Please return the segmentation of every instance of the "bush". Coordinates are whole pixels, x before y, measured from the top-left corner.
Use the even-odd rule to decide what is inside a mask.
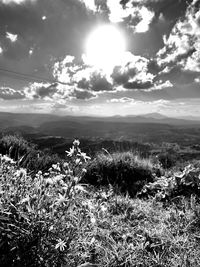
[[[58,162],[61,162],[61,159],[55,154],[51,154],[49,151],[45,153],[45,152],[38,150],[34,144],[31,144],[26,141],[23,137],[15,135],[4,135],[0,140],[0,153],[4,155],[7,155],[15,161],[17,161],[19,166],[23,168],[26,168],[31,171],[35,173],[39,170],[43,171],[47,171],[52,165]]]
[[[177,156],[168,152],[164,153],[162,153],[158,155],[158,159],[164,169],[167,169],[171,168],[176,165]]]
[[[0,140],[0,150],[1,154],[5,155],[5,154],[7,155],[16,161],[16,160],[20,159],[23,155],[27,154],[31,149],[34,149],[34,145],[29,144],[23,137],[15,135],[4,135]]]
[[[153,181],[153,166],[150,160],[140,158],[139,156],[129,152],[122,153],[115,153],[106,155],[102,153],[97,155],[95,159],[89,162],[86,167],[87,171],[82,181],[96,186],[106,186],[110,184],[119,189],[123,193],[128,192],[131,197],[135,196],[138,191],[148,182]]]
[[[153,196],[158,200],[170,200],[175,197],[180,196],[190,197],[191,195],[195,195],[199,196],[200,194],[200,165],[197,161],[196,164],[190,164],[187,166],[181,171],[172,173],[170,177],[167,177],[163,176],[159,178],[155,179],[154,183],[150,183],[146,184],[138,195],[138,196],[143,197]]]
[[[6,156],[0,156],[0,266],[20,267],[21,266],[60,266],[66,262],[65,256],[77,230],[78,224],[75,225],[76,218],[73,217],[74,209],[76,212],[76,207],[80,206],[83,200],[82,197],[85,193],[85,189],[78,184],[85,170],[81,167],[87,158],[85,154],[80,151],[77,140],[68,154],[69,160],[64,164],[62,170],[59,163],[54,164],[47,174],[40,171],[34,176],[28,175],[26,169],[19,168],[12,159]]]

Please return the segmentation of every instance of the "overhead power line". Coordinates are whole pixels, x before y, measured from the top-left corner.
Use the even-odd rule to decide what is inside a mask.
[[[2,73],[7,76],[11,77],[11,78],[25,81],[29,81],[32,80],[36,82],[42,82],[46,81],[44,82],[55,83],[59,83],[65,85],[67,85],[67,83],[61,82],[57,80],[54,80],[38,76],[31,75],[18,72],[2,68],[0,68],[0,73]]]

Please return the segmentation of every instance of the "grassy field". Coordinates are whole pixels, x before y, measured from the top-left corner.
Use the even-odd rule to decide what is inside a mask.
[[[36,266],[75,267],[79,266],[134,267],[150,266],[155,267],[200,266],[200,204],[199,200],[200,170],[199,163],[187,166],[177,173],[173,170],[165,172],[158,163],[151,160],[143,159],[131,153],[102,153],[92,160],[79,149],[79,141],[75,140],[71,149],[66,152],[68,158],[67,162],[55,164],[46,172],[29,173],[28,169],[20,167],[18,162],[5,155],[0,155],[0,267]]]

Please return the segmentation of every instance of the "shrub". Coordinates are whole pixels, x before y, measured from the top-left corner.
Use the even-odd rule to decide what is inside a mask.
[[[15,161],[22,157],[23,155],[27,154],[30,150],[34,148],[34,145],[29,144],[23,137],[15,135],[4,135],[0,140],[0,150],[1,154],[5,154],[9,155],[9,157],[13,158]]]
[[[74,210],[82,204],[82,195],[87,193],[82,186],[78,184],[85,170],[81,165],[87,160],[87,156],[81,152],[78,146],[78,141],[75,141],[73,146],[68,153],[69,160],[64,164],[62,170],[59,163],[52,166],[48,173],[39,172],[33,176],[28,175],[26,169],[19,168],[13,160],[6,156],[0,156],[0,252],[0,266],[18,266],[60,266],[66,262],[65,256],[77,230],[78,225],[74,224],[76,219],[73,216]]]
[[[115,153],[106,155],[103,153],[98,154],[95,159],[89,162],[86,167],[87,171],[82,181],[96,186],[105,186],[110,184],[119,189],[123,193],[128,192],[131,197],[135,196],[138,191],[143,187],[145,183],[153,181],[153,165],[149,159],[143,159],[139,157],[139,156],[129,152],[122,153]]]
[[[0,153],[4,155],[7,155],[15,161],[17,161],[18,165],[23,168],[26,168],[31,171],[35,173],[39,170],[43,171],[47,171],[51,166],[51,165],[61,161],[61,159],[55,154],[51,154],[48,150],[46,153],[43,151],[38,150],[34,144],[31,144],[26,141],[23,137],[15,135],[4,135],[0,140]]]
[[[154,196],[156,199],[161,200],[169,200],[175,197],[180,196],[184,196],[189,197],[194,194],[196,195],[200,195],[200,165],[198,162],[195,164],[190,164],[187,166],[181,171],[172,173],[170,177],[167,177],[163,176],[159,178],[155,179],[155,181],[151,183],[146,184],[138,195],[139,196],[143,197],[148,196]]]
[[[168,169],[176,165],[176,162],[177,156],[168,152],[164,152],[166,153],[162,153],[158,155],[158,159],[164,169]]]

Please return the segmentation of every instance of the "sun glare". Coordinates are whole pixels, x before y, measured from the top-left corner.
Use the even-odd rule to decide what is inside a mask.
[[[122,58],[126,48],[125,41],[125,39],[121,32],[115,27],[111,25],[102,25],[95,29],[89,36],[86,42],[86,52],[83,58],[83,59],[87,65],[88,64],[101,69],[107,72],[112,70],[114,66],[119,65]]]

